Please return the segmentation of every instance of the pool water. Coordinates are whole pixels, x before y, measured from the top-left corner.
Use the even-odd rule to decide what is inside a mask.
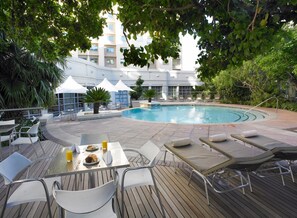
[[[150,108],[136,108],[128,110],[122,112],[122,116],[128,118],[145,121],[156,122],[174,123],[189,124],[200,124],[223,123],[227,123],[242,122],[259,120],[267,118],[267,114],[257,111],[253,110],[246,113],[245,109],[232,108],[228,107],[209,106],[193,105],[181,105],[159,106],[161,105]]]

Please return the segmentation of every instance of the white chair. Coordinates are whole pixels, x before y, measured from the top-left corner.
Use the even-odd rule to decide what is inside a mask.
[[[10,141],[16,136],[13,134],[9,134],[7,135],[0,135],[0,160],[2,160],[2,142],[9,141]],[[7,121],[0,121],[0,126],[3,125],[13,125],[15,124],[15,120],[9,120]],[[15,131],[14,129],[13,131]]]
[[[163,215],[165,218],[165,213],[161,200],[160,196],[152,170],[155,165],[155,160],[157,155],[159,154],[160,150],[152,141],[148,141],[139,149],[126,148],[124,151],[135,152],[139,154],[142,160],[142,166],[123,168],[116,169],[119,177],[119,184],[121,187],[121,195],[122,199],[121,206],[121,214],[124,218],[124,190],[134,187],[140,186],[149,185],[150,191],[152,186],[154,185],[161,209]],[[145,165],[144,157],[149,163]]]
[[[38,179],[29,177],[29,170],[34,163],[19,153],[15,152],[0,163],[0,175],[3,175],[5,185],[7,186],[7,190],[1,215],[1,218],[4,217],[6,207],[11,207],[22,204],[30,202],[39,201],[43,201],[47,202],[49,217],[52,217],[50,201],[48,197],[52,195],[52,186],[55,181],[61,181],[60,177],[47,178],[47,179],[38,178]],[[18,180],[14,179],[26,170],[27,168],[27,172],[26,179]],[[10,194],[11,188],[16,184],[20,184],[11,195]]]
[[[28,126],[21,127],[20,131],[11,133],[16,135],[16,139],[11,142],[10,145],[11,147],[12,145],[12,150],[14,153],[15,149],[15,146],[26,145],[32,145],[37,142],[38,142],[42,150],[43,154],[45,154],[45,152],[42,146],[38,135],[38,131],[40,123],[40,121],[30,127]],[[37,151],[36,150],[34,146],[33,146],[36,156],[38,157]],[[25,131],[24,130],[25,128],[29,130]]]
[[[117,185],[115,181],[111,181],[101,186],[90,189],[84,190],[75,191],[61,190],[59,183],[55,182],[53,189],[53,194],[54,198],[59,206],[63,208],[64,214],[66,218],[82,218],[86,217],[90,218],[92,217],[117,218],[116,214],[113,209],[113,199],[115,195]]]
[[[103,140],[109,141],[109,138],[107,134],[81,134],[81,138],[80,145],[96,144],[100,144]]]

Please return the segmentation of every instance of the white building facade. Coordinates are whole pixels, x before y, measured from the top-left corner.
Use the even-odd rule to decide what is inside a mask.
[[[131,66],[127,67],[123,66],[124,59],[120,49],[128,47],[121,23],[111,15],[107,15],[107,25],[104,31],[104,35],[96,39],[92,39],[92,45],[91,49],[85,52],[77,51],[72,52],[72,57],[68,59],[65,71],[65,78],[70,75],[79,83],[84,86],[90,88],[96,86],[106,77],[114,86],[121,79],[127,86],[131,87],[135,86],[136,81],[140,76],[144,81],[143,85],[144,89],[155,89],[157,94],[155,99],[158,100],[162,99],[166,100],[173,99],[189,99],[191,96],[191,91],[193,87],[202,84],[197,78],[197,74],[195,70],[195,63],[198,53],[196,46],[196,42],[189,36],[181,37],[182,46],[179,59],[169,59],[168,63],[159,60],[151,64],[149,68],[140,68]],[[145,45],[152,41],[148,36],[141,36],[134,40],[128,42],[136,46]]]

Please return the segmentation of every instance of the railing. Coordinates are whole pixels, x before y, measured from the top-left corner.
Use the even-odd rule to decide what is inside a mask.
[[[27,118],[27,119],[31,119],[34,116],[40,116],[40,112],[42,108],[43,109],[42,107],[32,107],[28,108],[16,108],[4,109],[0,109],[0,119],[2,115],[6,112],[18,111],[22,111],[23,112],[23,116]],[[29,111],[37,111],[37,113],[32,113]]]
[[[271,97],[263,101],[255,106],[244,112],[244,115],[246,115],[246,113],[247,113],[263,104],[264,103],[272,99],[276,99],[276,113],[278,109],[278,98],[274,96]]]

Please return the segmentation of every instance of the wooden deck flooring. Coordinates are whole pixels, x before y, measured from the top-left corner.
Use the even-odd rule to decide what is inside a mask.
[[[279,176],[260,178],[256,176],[251,177],[254,192],[252,194],[247,188],[244,196],[241,191],[237,190],[223,194],[218,194],[211,190],[209,191],[210,201],[210,206],[207,205],[205,197],[204,184],[200,179],[194,178],[190,185],[187,185],[190,170],[184,164],[179,163],[176,174],[172,162],[166,162],[165,165],[161,159],[153,171],[161,194],[161,199],[165,209],[166,217],[268,217],[296,217],[297,211],[296,203],[297,201],[297,184],[292,182],[289,175],[285,176],[286,187],[282,185],[281,180]],[[148,187],[141,187],[128,190],[125,195],[125,217],[161,217],[159,203],[154,190],[151,195]],[[36,202],[22,205],[20,213],[20,217],[47,217],[48,210],[45,203]],[[48,155],[55,155],[60,146],[50,141],[43,141],[42,143]],[[96,174],[95,183],[97,185],[103,184],[111,179],[108,171],[101,171]],[[49,160],[36,165],[33,172],[35,176],[43,176],[50,162]],[[74,180],[74,176],[66,176],[62,178],[64,189],[75,190]],[[5,217],[18,217],[18,206],[11,208],[6,208]],[[30,158],[36,157],[31,147],[21,148],[21,153]],[[0,179],[0,204],[2,209],[5,192],[5,188],[3,183],[3,179]],[[78,189],[86,189],[88,186],[88,176],[84,174],[83,179],[79,184]],[[57,205],[51,197],[52,203],[52,210],[55,217],[58,217],[58,212]],[[129,158],[133,164],[139,161],[135,158]],[[3,151],[7,156],[8,152],[4,147]],[[118,200],[121,201],[121,197],[118,193]]]

